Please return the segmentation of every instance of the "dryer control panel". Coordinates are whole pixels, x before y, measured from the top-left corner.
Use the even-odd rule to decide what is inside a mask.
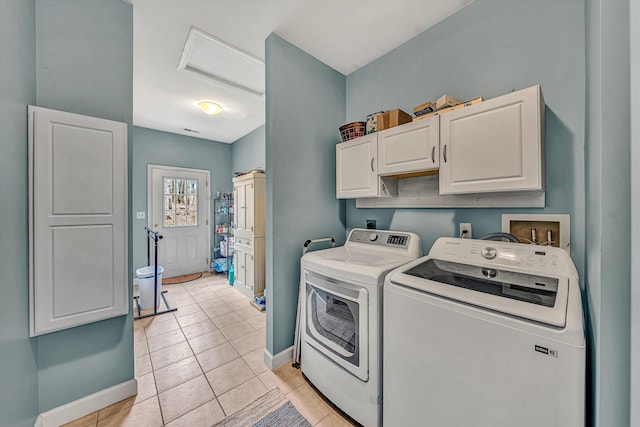
[[[376,247],[390,249],[394,248],[399,249],[411,256],[415,256],[416,248],[421,254],[421,242],[420,237],[413,233],[409,232],[381,230],[363,229],[353,229],[350,233],[347,242],[344,246],[355,245],[370,245],[367,247]]]

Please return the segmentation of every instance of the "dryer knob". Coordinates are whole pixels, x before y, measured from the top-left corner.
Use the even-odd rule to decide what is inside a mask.
[[[378,239],[378,235],[375,233],[371,233],[369,236],[369,240],[372,242],[376,241]]]

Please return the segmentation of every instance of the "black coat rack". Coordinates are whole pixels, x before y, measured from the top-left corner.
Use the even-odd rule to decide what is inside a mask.
[[[154,254],[153,258],[154,264],[154,298],[153,313],[142,315],[139,300],[139,296],[134,297],[136,304],[138,316],[133,319],[140,319],[170,312],[177,311],[177,308],[172,308],[168,302],[165,295],[168,291],[164,290],[160,293],[167,309],[162,311],[158,311],[158,295],[157,291],[159,286],[163,285],[158,283],[158,266],[157,262],[158,254],[158,242],[164,237],[157,232],[147,227],[145,227],[148,239],[147,252],[147,265],[151,265],[151,242],[153,242]]]

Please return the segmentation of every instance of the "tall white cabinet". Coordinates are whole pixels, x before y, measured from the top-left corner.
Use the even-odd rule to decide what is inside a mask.
[[[127,216],[127,124],[39,107],[29,106],[29,172],[30,336],[40,335],[127,314],[129,310],[127,244],[128,227]]]
[[[252,172],[233,179],[235,206],[234,212],[235,236],[234,271],[235,269],[234,286],[244,294],[250,297],[263,295],[265,286],[265,239],[266,217],[266,177],[264,173],[258,172]]]

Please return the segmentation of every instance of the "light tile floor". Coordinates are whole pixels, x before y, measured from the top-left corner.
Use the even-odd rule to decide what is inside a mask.
[[[67,427],[105,427],[124,426],[147,427],[188,427],[209,426],[240,409],[277,386],[312,425],[320,427],[354,426],[310,386],[300,372],[288,363],[275,371],[270,371],[263,362],[266,324],[265,314],[250,306],[247,297],[228,285],[225,276],[205,273],[201,279],[187,283],[164,286],[169,304],[178,311],[134,321],[135,374],[138,381],[138,394],[65,425]]]

